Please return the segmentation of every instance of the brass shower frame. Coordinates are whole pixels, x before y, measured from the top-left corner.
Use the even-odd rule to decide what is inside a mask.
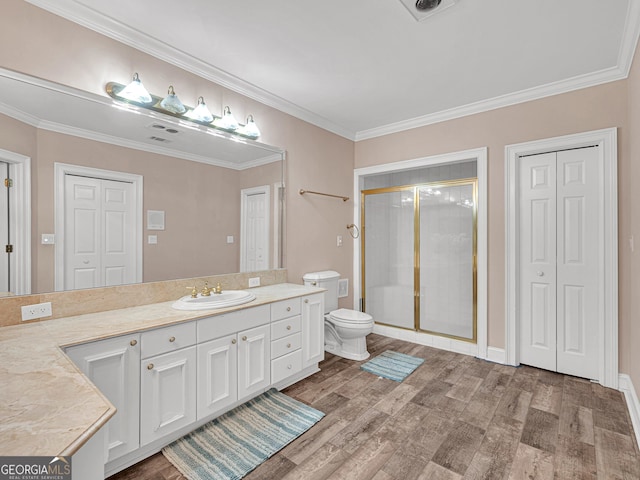
[[[367,195],[407,191],[413,191],[414,199],[414,250],[413,254],[414,264],[413,268],[414,282],[414,329],[408,328],[376,321],[375,323],[405,330],[420,332],[462,341],[477,344],[477,227],[478,181],[477,177],[469,178],[408,185],[361,190],[360,216],[361,220],[361,274],[362,292],[361,307],[362,311],[366,311],[366,283],[365,270],[366,234],[365,201]],[[420,189],[427,188],[433,189],[458,186],[471,184],[473,188],[473,210],[472,217],[473,229],[472,252],[473,298],[473,337],[469,338],[428,330],[420,328],[420,218],[420,206],[419,195]]]

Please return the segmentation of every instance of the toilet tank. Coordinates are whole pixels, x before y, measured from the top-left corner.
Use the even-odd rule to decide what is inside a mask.
[[[340,273],[333,271],[322,271],[318,272],[314,272],[308,273],[303,276],[304,286],[315,286],[320,288],[324,288],[327,290],[325,294],[325,313],[328,313],[338,308],[338,281],[340,278]]]

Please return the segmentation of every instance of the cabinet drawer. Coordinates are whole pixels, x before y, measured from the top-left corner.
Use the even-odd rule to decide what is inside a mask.
[[[278,321],[271,324],[271,339],[276,340],[289,335],[299,332],[301,329],[301,317],[299,314],[298,316]]]
[[[197,321],[197,337],[199,343],[205,342],[244,330],[267,324],[270,322],[270,315],[269,304],[251,308],[229,313],[201,319]]]
[[[293,316],[301,314],[301,302],[300,298],[295,298],[276,302],[271,304],[271,321],[274,321]]]
[[[274,359],[291,352],[295,351],[301,347],[301,333],[297,333],[271,342],[271,358]]]
[[[196,322],[189,322],[181,324],[162,328],[141,333],[141,358],[146,358],[151,356],[174,351],[186,347],[196,344]]]
[[[302,370],[302,353],[300,349],[296,351],[271,361],[271,382],[274,384]]]

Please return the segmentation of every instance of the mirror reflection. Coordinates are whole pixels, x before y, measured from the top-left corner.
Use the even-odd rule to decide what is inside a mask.
[[[282,149],[156,113],[114,103],[112,99],[77,90],[5,70],[0,72],[0,169],[9,186],[0,196],[0,243],[13,252],[0,254],[0,292],[19,294],[165,280],[277,268],[281,267],[283,163],[285,154]]]

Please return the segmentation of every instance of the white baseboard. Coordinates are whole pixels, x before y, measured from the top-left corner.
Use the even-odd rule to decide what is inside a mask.
[[[488,347],[487,352],[487,356],[486,360],[490,361],[495,363],[506,364],[506,353],[504,349],[495,347]]]
[[[640,402],[630,376],[626,374],[619,374],[619,384],[618,389],[624,394],[638,445],[640,445]]]

